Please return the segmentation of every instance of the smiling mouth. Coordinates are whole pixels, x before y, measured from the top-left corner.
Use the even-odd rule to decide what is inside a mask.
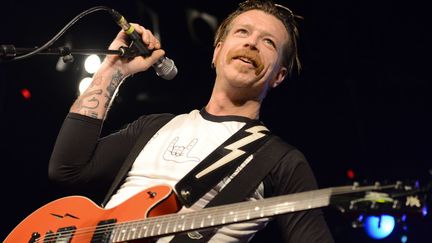
[[[254,66],[255,67],[257,67],[256,61],[247,57],[241,56],[233,58],[236,59],[241,60],[241,61]]]
[[[242,49],[229,51],[226,57],[226,59],[229,64],[231,61],[237,60],[241,62],[242,64],[243,71],[254,69],[255,70],[255,74],[258,75],[264,70],[264,65],[258,52],[244,48]]]

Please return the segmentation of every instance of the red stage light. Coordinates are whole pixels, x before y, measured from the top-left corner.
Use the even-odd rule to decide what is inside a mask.
[[[346,175],[347,173],[347,177],[350,179],[354,179],[355,175],[354,171],[352,169],[348,169]]]
[[[31,92],[27,89],[25,88],[21,90],[21,93],[24,99],[29,100],[31,97]]]

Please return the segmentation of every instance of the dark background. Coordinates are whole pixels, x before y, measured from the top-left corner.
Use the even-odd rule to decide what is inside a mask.
[[[431,167],[431,111],[430,46],[432,42],[430,11],[425,1],[280,1],[305,18],[300,23],[300,53],[303,69],[300,75],[295,75],[273,91],[264,103],[261,118],[271,130],[304,152],[316,174],[320,187],[328,187],[344,185],[357,181],[429,180]],[[210,67],[212,52],[212,29],[204,20],[190,18],[193,12],[206,13],[219,21],[236,7],[237,1],[102,1],[59,1],[55,4],[36,1],[2,1],[0,19],[0,44],[12,44],[18,47],[42,46],[79,13],[93,6],[106,5],[119,11],[131,22],[138,22],[151,29],[155,29],[149,18],[151,12],[156,15],[161,42],[169,57],[175,61],[180,72],[174,80],[166,81],[159,78],[151,71],[133,76],[122,87],[105,124],[104,134],[115,130],[142,114],[158,112],[182,113],[206,105],[213,84],[214,74]],[[85,75],[82,65],[85,56],[76,55],[73,63],[65,65],[65,71],[56,71],[58,56],[37,55],[23,60],[0,63],[0,108],[2,143],[1,148],[2,174],[1,178],[3,211],[0,230],[2,239],[25,217],[41,206],[68,193],[50,184],[47,178],[47,165],[55,139],[62,122],[77,94],[78,81]],[[54,43],[55,47],[67,45],[79,49],[92,48],[105,49],[120,29],[106,12],[96,12],[83,18]],[[327,220],[337,242],[376,242],[367,237],[363,230],[351,228],[352,218],[331,208],[324,208]],[[399,242],[403,234],[408,235],[408,242],[427,242],[432,224],[429,216],[425,218],[408,215],[408,230],[403,232],[402,225],[397,225],[392,235],[378,242]],[[24,99],[20,91],[25,88],[31,91],[31,100]],[[348,169],[354,170],[354,179],[346,177]]]

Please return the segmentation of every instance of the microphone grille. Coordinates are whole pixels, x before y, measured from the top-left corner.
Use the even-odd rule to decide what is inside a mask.
[[[163,58],[153,65],[153,67],[155,70],[157,75],[164,79],[169,80],[173,79],[177,74],[178,71],[174,63],[174,61],[166,57],[163,57]]]

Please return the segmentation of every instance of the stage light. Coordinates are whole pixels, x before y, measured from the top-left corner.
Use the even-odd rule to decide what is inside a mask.
[[[31,98],[31,94],[30,90],[29,90],[25,88],[21,90],[21,95],[22,95],[24,99],[29,100]]]
[[[425,216],[428,214],[428,209],[426,205],[422,207],[422,215]]]
[[[355,174],[354,170],[350,169],[348,169],[346,173],[347,177],[350,179],[354,179],[355,175]]]
[[[93,79],[89,77],[85,77],[87,78],[82,79],[79,84],[79,91],[81,95],[86,89],[87,89],[90,84],[92,80]]]
[[[101,65],[101,61],[98,55],[93,54],[89,56],[88,56],[85,61],[84,66],[86,71],[90,74],[92,74],[96,72],[100,66]]]
[[[367,216],[364,223],[364,228],[368,236],[375,239],[382,239],[386,237],[391,234],[394,228],[395,224],[395,220],[393,216],[387,215],[382,215],[378,216]]]

